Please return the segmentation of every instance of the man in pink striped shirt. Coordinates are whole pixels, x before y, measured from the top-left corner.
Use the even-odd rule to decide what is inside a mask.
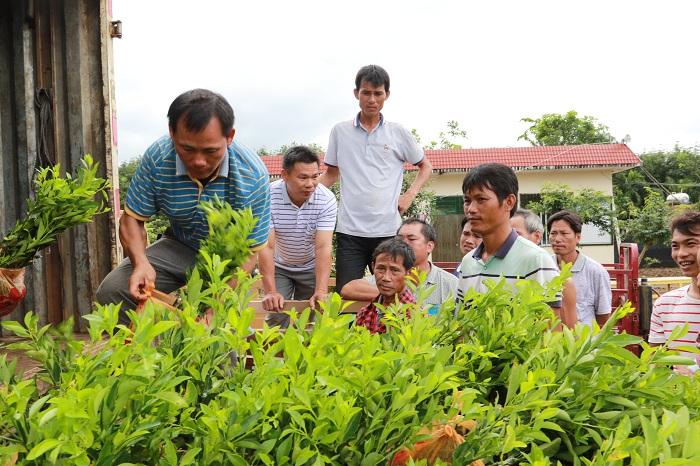
[[[666,293],[659,297],[654,304],[651,319],[650,331],[648,340],[651,345],[658,345],[666,343],[673,329],[687,323],[689,327],[688,334],[668,343],[670,348],[679,349],[683,347],[700,347],[698,340],[700,333],[700,289],[698,285],[698,278],[700,271],[698,256],[700,252],[700,212],[691,211],[674,218],[671,223],[672,244],[671,242],[672,257],[679,266],[683,275],[692,279],[691,284]],[[689,352],[681,351],[680,354],[695,359],[697,355]]]

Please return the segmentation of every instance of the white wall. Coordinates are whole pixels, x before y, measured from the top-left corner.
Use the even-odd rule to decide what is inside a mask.
[[[516,172],[519,184],[519,192],[523,194],[536,194],[540,192],[543,185],[547,182],[565,184],[575,190],[586,188],[598,190],[608,195],[612,195],[612,175],[615,170],[611,169],[585,169],[532,171],[524,171]],[[462,183],[465,175],[464,171],[456,173],[432,173],[428,188],[435,192],[437,196],[462,196]],[[582,252],[600,263],[612,263],[614,259],[614,245],[591,245],[582,247]],[[546,247],[547,250],[551,252],[550,248]]]

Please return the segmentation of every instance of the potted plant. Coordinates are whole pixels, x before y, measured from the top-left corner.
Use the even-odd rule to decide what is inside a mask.
[[[35,197],[29,200],[27,214],[16,222],[12,229],[0,240],[0,317],[11,313],[27,294],[24,282],[25,267],[30,265],[40,251],[55,242],[59,234],[74,226],[90,222],[95,215],[108,211],[107,192],[109,185],[108,181],[96,175],[98,164],[95,163],[90,155],[85,155],[74,177],[67,173],[65,177],[60,177],[60,165],[39,169],[35,179]]]

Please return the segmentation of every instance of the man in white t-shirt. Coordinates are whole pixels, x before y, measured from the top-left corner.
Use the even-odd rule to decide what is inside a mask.
[[[284,153],[282,179],[274,182],[270,186],[271,218],[268,245],[259,252],[259,262],[265,295],[263,299],[263,308],[269,312],[282,309],[285,299],[309,300],[312,309],[317,301],[325,299],[328,293],[328,285],[331,267],[332,236],[336,220],[337,205],[335,196],[328,188],[319,184],[320,162],[317,154],[306,146],[294,146]]]
[[[373,252],[382,241],[393,236],[400,224],[400,216],[411,204],[432,171],[432,167],[421,148],[408,130],[396,123],[386,121],[381,112],[385,101],[390,95],[390,82],[388,73],[380,66],[369,65],[360,69],[356,76],[354,94],[359,103],[360,111],[354,119],[339,123],[332,129],[324,162],[328,167],[320,182],[329,188],[340,178],[340,204],[336,234],[336,288],[340,291],[348,281],[364,277],[365,268],[371,264]],[[405,193],[401,194],[403,167],[408,163],[419,167],[416,179]]]
[[[677,327],[687,323],[689,327],[688,334],[668,343],[670,348],[678,348],[684,346],[700,348],[698,341],[700,337],[700,289],[698,285],[698,277],[700,273],[698,258],[700,251],[700,212],[694,211],[682,214],[671,221],[671,254],[674,261],[678,264],[683,275],[692,279],[691,284],[663,294],[654,303],[648,340],[651,345],[658,345],[666,343],[672,331]],[[688,352],[680,353],[695,359],[698,355]]]

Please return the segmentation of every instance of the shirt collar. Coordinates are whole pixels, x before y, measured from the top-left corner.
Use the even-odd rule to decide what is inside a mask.
[[[356,127],[361,127],[360,118],[361,112],[358,112],[358,113],[353,121],[353,125]],[[378,127],[382,126],[384,123],[384,118],[382,113],[380,111],[380,120],[378,125],[376,126]]]
[[[516,231],[512,228],[511,232],[505,241],[493,256],[503,260],[513,246],[519,236]],[[481,260],[483,254],[484,248],[484,241],[474,250],[473,257],[476,260]]]
[[[438,269],[433,263],[429,261],[430,269],[426,277],[426,283],[432,285],[436,284],[437,283],[437,279]]]
[[[229,174],[229,149],[228,147],[220,163],[218,176],[221,177],[227,178]],[[188,176],[188,173],[184,163],[176,152],[176,176]]]
[[[579,250],[578,256],[571,268],[571,272],[574,273],[582,271],[585,265],[586,259],[586,258]]]

